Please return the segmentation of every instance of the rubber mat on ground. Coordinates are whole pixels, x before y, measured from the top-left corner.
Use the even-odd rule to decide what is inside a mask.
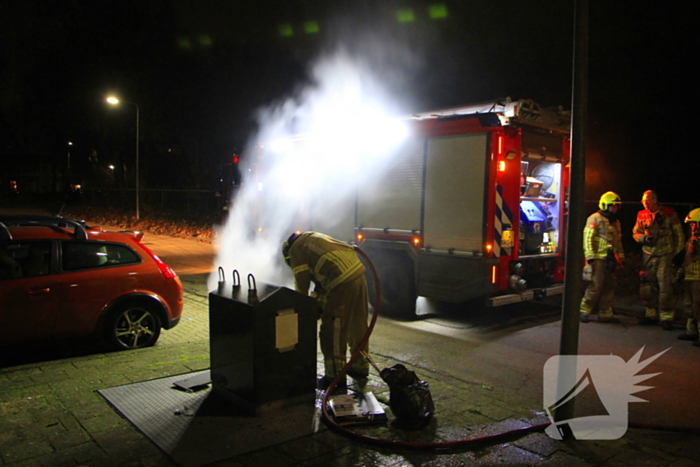
[[[173,383],[187,377],[195,377],[204,372],[185,374],[105,389],[98,391],[112,406],[177,463],[184,467],[195,467],[294,439],[312,433],[317,422],[313,401],[274,409],[254,416],[244,415],[235,407],[213,394],[210,386],[194,392],[188,392],[177,389]]]

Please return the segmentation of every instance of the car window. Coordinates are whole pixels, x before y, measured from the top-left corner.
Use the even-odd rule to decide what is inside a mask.
[[[141,258],[131,249],[124,245],[111,243],[95,242],[62,242],[62,269],[65,271],[72,271],[102,267],[106,267],[137,263],[141,262]]]
[[[16,242],[0,245],[0,280],[27,277],[35,277],[49,274],[51,257],[51,246],[50,242],[44,241],[37,241],[35,242]]]

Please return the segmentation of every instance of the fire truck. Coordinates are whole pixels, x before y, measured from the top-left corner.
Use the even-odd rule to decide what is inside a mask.
[[[378,173],[364,172],[353,195],[331,206],[324,196],[301,203],[290,230],[315,230],[358,245],[372,259],[381,280],[381,313],[409,319],[415,317],[418,297],[456,303],[483,298],[488,306],[499,306],[563,293],[565,237],[569,177],[570,113],[560,109],[541,108],[535,101],[506,99],[456,108],[419,113],[404,119],[409,135]],[[260,144],[251,173],[262,174],[281,161]],[[263,201],[254,211],[259,232],[265,232],[264,217],[256,218],[267,210]],[[249,183],[264,193],[262,178],[256,178]],[[293,137],[293,145],[305,140],[304,134]],[[292,202],[284,200],[286,210]]]
[[[506,100],[417,114],[410,118],[410,137],[385,173],[358,192],[355,202],[355,241],[375,264],[381,283],[381,309],[387,314],[409,318],[415,317],[417,297],[456,303],[483,297],[489,306],[497,306],[559,294],[563,292],[565,234],[569,177],[570,113],[559,109],[544,109],[532,100]]]

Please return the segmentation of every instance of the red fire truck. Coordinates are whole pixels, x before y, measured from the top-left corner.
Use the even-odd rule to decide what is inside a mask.
[[[506,100],[412,115],[406,122],[409,135],[380,172],[363,172],[357,191],[332,206],[326,197],[319,196],[300,204],[291,230],[316,230],[356,244],[370,256],[380,276],[383,313],[408,318],[415,317],[417,297],[456,303],[483,297],[489,306],[498,306],[563,293],[564,250],[569,174],[570,114],[560,109],[544,109],[532,100]],[[263,174],[281,162],[265,145],[258,145],[250,173]],[[264,212],[268,212],[263,201],[254,211],[258,232],[266,231]],[[257,176],[249,182],[264,197],[266,184]],[[302,143],[308,136],[297,135],[290,144]],[[295,203],[284,200],[285,211]],[[296,179],[290,173],[285,179]],[[267,214],[273,218],[277,210]]]
[[[417,296],[457,303],[483,297],[491,307],[563,293],[564,247],[569,176],[570,113],[563,111],[542,108],[532,100],[505,100],[414,115],[410,124],[411,136],[384,175],[359,191],[355,204],[355,241],[371,258],[379,273],[382,289],[382,309],[385,313],[409,318],[415,316]]]

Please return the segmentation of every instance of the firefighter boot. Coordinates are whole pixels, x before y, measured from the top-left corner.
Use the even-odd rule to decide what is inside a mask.
[[[678,339],[682,340],[693,341],[697,341],[699,336],[697,324],[697,320],[694,318],[688,318],[686,326],[686,332],[678,336]]]
[[[673,322],[674,318],[674,311],[666,309],[661,309],[659,314],[660,318],[660,324],[662,329],[666,331],[670,331],[674,330]]]
[[[646,308],[645,316],[637,321],[639,325],[647,325],[658,324],[659,321],[658,316],[658,310],[651,308]]]
[[[359,392],[365,392],[365,388],[368,382],[368,371],[363,372],[354,368],[350,368],[346,374],[351,377],[354,382],[353,387]]]
[[[660,324],[663,330],[670,331],[674,329],[673,323],[674,319],[674,310],[669,308],[666,306],[661,308],[659,312],[660,320]]]
[[[589,301],[584,296],[582,299],[580,306],[580,322],[583,323],[588,323],[589,321],[589,315],[593,312],[592,307]]]
[[[602,310],[598,312],[598,321],[601,323],[620,323],[619,319],[615,318],[613,312],[612,308],[611,307],[604,310]]]

